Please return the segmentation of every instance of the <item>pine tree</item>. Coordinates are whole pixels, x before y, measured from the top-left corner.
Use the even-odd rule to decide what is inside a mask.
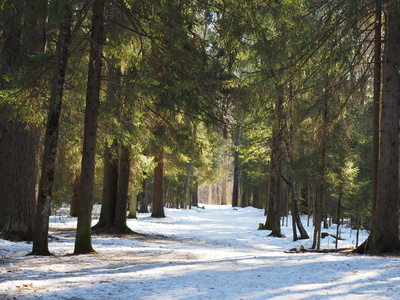
[[[400,75],[396,67],[400,65],[400,59],[397,53],[400,46],[400,22],[398,17],[400,13],[400,5],[395,1],[388,1],[384,7],[386,15],[386,21],[384,63],[382,99],[381,129],[380,146],[380,154],[376,200],[373,211],[371,232],[366,242],[359,247],[358,251],[373,253],[386,253],[395,251],[399,249],[399,232],[398,217],[399,211],[398,194],[398,190],[399,134],[398,130],[400,107],[399,109],[400,85]]]
[[[21,20],[21,8],[17,1],[13,6],[0,11],[1,17],[1,27],[3,28],[1,49],[0,74],[0,90],[4,91],[11,86],[5,79],[6,74],[15,74],[21,65],[21,56],[20,41],[22,28],[20,24]],[[7,215],[9,187],[11,183],[12,161],[13,127],[13,122],[10,121],[11,115],[12,105],[3,101],[0,104],[0,177],[0,229],[4,226]]]
[[[74,254],[83,254],[93,252],[91,240],[91,228],[92,210],[94,198],[94,177],[97,129],[98,123],[98,109],[100,97],[101,74],[102,58],[102,48],[104,41],[104,30],[105,0],[96,0],[93,4],[92,29],[91,38],[91,47],[88,74],[84,132],[83,147],[79,201],[78,221],[75,244]]]
[[[65,0],[64,5],[65,13],[63,22],[60,25],[60,29],[57,47],[57,55],[53,73],[52,86],[46,130],[44,145],[44,151],[42,163],[42,167],[36,211],[35,226],[35,234],[33,240],[33,247],[32,254],[41,255],[49,255],[48,242],[48,227],[50,212],[50,204],[52,197],[52,192],[54,180],[54,172],[57,150],[57,145],[59,133],[59,123],[61,112],[62,103],[69,44],[71,33],[71,28],[72,8],[69,0]]]
[[[4,232],[7,237],[11,239],[24,240],[32,240],[33,238],[38,173],[39,155],[40,127],[37,121],[31,119],[21,111],[19,111],[14,125],[12,155],[12,171],[10,184],[7,217],[4,228]],[[33,78],[32,74],[38,74],[41,67],[39,57],[43,54],[45,47],[45,24],[47,8],[47,1],[24,1],[23,6],[15,7],[23,12],[23,22],[21,50],[21,67],[19,71],[25,76],[25,80],[30,81],[29,83],[24,82],[25,87],[20,91],[28,100],[32,108],[39,103],[41,103],[42,95],[39,88],[40,84],[40,78]]]

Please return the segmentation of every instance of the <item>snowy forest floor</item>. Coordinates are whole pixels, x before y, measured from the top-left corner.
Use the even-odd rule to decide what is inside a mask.
[[[400,258],[332,253],[286,253],[288,249],[303,247],[311,248],[312,239],[293,242],[291,225],[282,227],[285,238],[268,237],[269,231],[258,231],[258,224],[266,221],[262,210],[249,207],[234,209],[229,206],[219,206],[205,205],[205,209],[197,208],[190,210],[165,209],[166,219],[152,219],[149,214],[138,214],[138,220],[128,220],[129,227],[140,235],[115,235],[93,234],[91,243],[98,254],[82,255],[69,255],[73,253],[76,219],[67,217],[68,210],[62,210],[50,218],[50,240],[49,247],[54,256],[46,257],[27,255],[32,249],[32,245],[25,242],[12,242],[0,239],[0,299],[187,299],[379,299],[400,299]],[[355,231],[342,226],[338,248],[355,247]],[[335,248],[335,241],[331,236],[322,240],[321,248]],[[360,233],[360,244],[369,235],[365,230]],[[336,226],[324,231],[336,235]],[[311,237],[314,228],[306,227]],[[99,207],[95,207],[94,215],[98,217]]]

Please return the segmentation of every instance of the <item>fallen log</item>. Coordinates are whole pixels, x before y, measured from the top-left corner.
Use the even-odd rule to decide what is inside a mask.
[[[327,232],[323,232],[322,231],[321,236],[322,239],[328,236],[330,236],[338,240],[345,240],[341,238],[336,236],[336,235],[331,234]]]
[[[318,250],[312,249],[305,249],[304,246],[300,246],[300,249],[294,248],[283,252],[286,253],[334,253],[351,254],[356,249],[352,248],[347,248],[329,249],[322,249]]]

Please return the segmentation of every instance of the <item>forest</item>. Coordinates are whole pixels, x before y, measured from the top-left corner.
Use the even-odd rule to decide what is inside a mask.
[[[311,249],[320,250],[323,230],[334,224],[348,224],[356,230],[367,229],[370,235],[358,244],[355,252],[372,254],[391,253],[399,251],[399,138],[400,90],[400,2],[393,0],[154,0],[149,1],[135,0],[0,0],[0,19],[0,234],[4,240],[33,242],[31,254],[49,256],[49,216],[67,204],[71,216],[77,217],[74,254],[93,253],[92,232],[129,234],[133,233],[126,220],[151,209],[151,218],[165,218],[165,208],[188,210],[200,203],[230,205],[234,208],[252,207],[265,210],[265,218],[259,229],[270,231],[270,237],[284,237],[281,229],[283,220],[290,214],[294,239],[312,239]],[[98,222],[92,225],[93,205],[102,204]],[[304,215],[314,228],[312,237],[304,229]]]

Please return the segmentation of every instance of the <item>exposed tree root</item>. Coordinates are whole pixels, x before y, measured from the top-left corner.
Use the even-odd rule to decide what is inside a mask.
[[[276,232],[272,231],[268,236],[276,237],[281,238],[287,237],[286,236],[279,232]]]
[[[132,230],[128,227],[126,227],[122,230],[121,230],[114,226],[110,227],[104,228],[95,227],[92,227],[92,233],[97,234],[123,235],[126,234],[132,235],[136,235],[145,236]]]
[[[369,238],[367,238],[364,242],[353,251],[354,253],[361,254],[373,255],[384,256],[388,255],[391,256],[400,256],[400,244],[398,244],[395,248],[394,246],[394,250],[388,251],[384,251],[381,249],[378,251],[372,252],[370,248],[369,250],[368,244]]]

